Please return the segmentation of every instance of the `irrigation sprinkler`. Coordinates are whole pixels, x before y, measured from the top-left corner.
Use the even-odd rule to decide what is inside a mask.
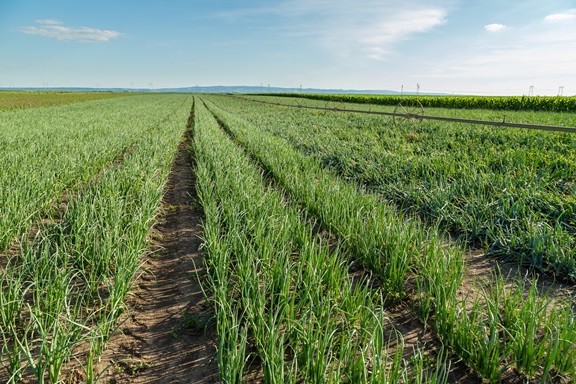
[[[424,116],[424,109],[422,105],[418,100],[414,99],[408,99],[400,102],[396,107],[393,114],[393,121],[395,126],[406,125],[410,125],[415,127],[419,126]]]
[[[337,112],[338,111],[346,111],[346,107],[344,102],[342,101],[335,101],[333,105],[332,110]]]

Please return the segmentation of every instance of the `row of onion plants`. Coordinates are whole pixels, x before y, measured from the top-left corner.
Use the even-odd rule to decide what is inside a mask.
[[[276,135],[287,139],[292,146],[315,157],[327,167],[380,195],[411,215],[417,215],[431,225],[437,225],[469,244],[485,249],[491,255],[520,262],[564,279],[576,281],[576,168],[572,165],[576,152],[576,135],[567,133],[547,132],[436,122],[408,123],[395,126],[380,117],[350,113],[322,112],[265,106],[230,100],[226,105],[244,118]]]
[[[157,120],[151,115],[147,126],[139,128],[147,132],[136,139],[130,151],[98,176],[66,195],[67,207],[40,225],[37,233],[32,241],[23,243],[19,253],[8,259],[0,272],[0,360],[5,370],[0,376],[8,383],[30,380],[41,383],[67,381],[66,364],[72,360],[79,361],[84,370],[86,383],[95,383],[99,377],[94,367],[125,310],[124,300],[132,286],[146,250],[149,230],[154,223],[173,156],[184,129],[189,111],[189,96],[155,99],[170,111]],[[119,136],[135,131],[133,124],[139,125],[143,120],[134,120],[115,127]],[[100,114],[106,114],[108,103],[100,106]],[[130,107],[119,100],[125,108]]]
[[[181,103],[185,96],[154,95],[150,96],[135,96],[86,102],[69,105],[25,110],[0,112],[0,162],[2,169],[0,176],[0,251],[4,250],[22,235],[28,233],[35,222],[46,216],[64,192],[92,178],[118,158],[143,134],[155,126]]]
[[[315,157],[306,155],[294,149],[288,140],[271,135],[265,125],[256,125],[239,116],[230,99],[211,97],[210,109],[229,133],[248,150],[283,187],[327,228],[334,232],[342,241],[343,246],[367,266],[381,281],[392,299],[406,298],[412,302],[420,318],[434,330],[436,335],[449,349],[477,372],[479,376],[491,382],[499,382],[510,366],[516,373],[527,378],[547,380],[551,377],[573,379],[575,375],[576,335],[574,316],[569,303],[554,302],[539,294],[534,286],[521,279],[507,286],[501,276],[495,276],[494,285],[478,286],[471,292],[462,292],[461,282],[465,271],[463,253],[457,246],[450,246],[441,232],[429,229],[414,217],[406,217],[392,206],[382,202],[380,196],[360,190],[355,183],[343,179],[340,174],[326,169]]]
[[[383,291],[370,274],[355,277],[349,274],[350,262],[343,254],[340,244],[333,241],[329,232],[318,230],[312,217],[302,213],[299,205],[286,198],[285,192],[269,182],[253,160],[222,131],[216,120],[201,103],[196,103],[193,152],[198,180],[197,190],[205,213],[204,234],[208,280],[206,292],[214,304],[217,322],[219,374],[223,383],[238,383],[246,381],[249,372],[257,371],[258,380],[269,383],[322,382],[326,383],[447,382],[448,363],[441,356],[430,370],[423,369],[424,354],[417,350],[411,364],[403,359],[402,338],[390,324],[384,305]]]

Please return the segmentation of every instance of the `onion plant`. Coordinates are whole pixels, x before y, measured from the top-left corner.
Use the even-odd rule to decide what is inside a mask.
[[[29,232],[33,224],[42,218],[48,216],[66,191],[78,188],[80,184],[93,178],[117,159],[140,137],[155,126],[181,102],[183,95],[168,96],[147,95],[101,100],[56,107],[0,112],[0,162],[3,168],[0,177],[0,251],[4,250],[22,235]]]
[[[286,197],[284,191],[267,182],[262,172],[246,153],[229,139],[219,126],[216,120],[201,103],[196,103],[193,152],[198,180],[198,194],[206,215],[204,226],[204,246],[207,252],[208,292],[215,307],[219,337],[218,351],[220,378],[224,382],[242,382],[249,364],[259,362],[264,382],[330,382],[408,382],[408,364],[402,360],[402,337],[390,331],[390,319],[384,308],[384,292],[375,288],[373,277],[353,278],[348,272],[350,263],[341,245],[331,243],[331,233],[315,230],[314,219],[301,212],[298,205]],[[390,342],[397,339],[397,350],[389,350]],[[442,371],[446,361],[440,360],[438,371]]]

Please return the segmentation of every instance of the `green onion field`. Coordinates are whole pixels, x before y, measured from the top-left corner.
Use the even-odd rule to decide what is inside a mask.
[[[145,259],[162,257],[151,252],[152,230],[170,208],[162,204],[177,153],[188,157],[194,186],[186,195],[189,206],[201,211],[202,272],[189,271],[189,278],[199,282],[210,313],[208,321],[194,322],[195,332],[211,335],[216,347],[211,356],[218,383],[570,383],[576,381],[576,152],[576,134],[437,121],[393,121],[390,117],[345,111],[351,109],[392,112],[401,98],[381,96],[313,95],[131,94],[100,94],[0,92],[0,381],[11,383],[68,383],[74,368],[83,383],[103,382],[103,359],[127,319],[139,312],[129,299],[138,289]],[[576,127],[575,98],[503,98],[420,96],[427,115],[489,120]],[[132,370],[129,382],[146,383],[148,360]],[[305,105],[327,108],[323,110],[297,108]]]

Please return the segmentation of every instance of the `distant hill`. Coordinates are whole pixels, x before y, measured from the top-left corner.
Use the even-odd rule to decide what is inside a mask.
[[[45,91],[64,91],[87,92],[163,92],[186,93],[276,93],[306,93],[349,94],[399,94],[399,92],[384,90],[364,90],[342,89],[293,88],[258,86],[194,86],[190,87],[149,89],[150,88],[105,88],[71,87],[24,87],[0,88],[0,90]]]
[[[342,89],[296,88],[274,87],[262,86],[198,86],[196,87],[170,88],[154,90],[160,92],[177,92],[194,93],[198,92],[209,93],[316,93],[314,94],[321,93],[333,94],[337,93],[344,94],[397,94],[397,92],[386,90],[364,90]]]

